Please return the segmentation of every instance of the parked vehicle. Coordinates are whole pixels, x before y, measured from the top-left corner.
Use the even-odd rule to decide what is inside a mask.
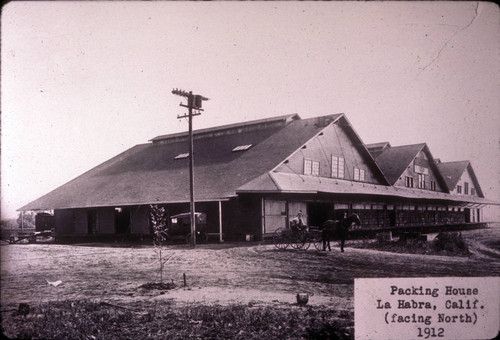
[[[42,213],[44,212],[36,214],[35,219],[35,227],[37,232],[45,231],[54,229],[55,224],[55,220],[54,215],[52,215],[48,213]]]
[[[169,220],[168,235],[173,238],[183,237],[187,243],[190,243],[191,237],[191,213],[184,213],[176,215],[170,217]],[[196,234],[197,238],[207,239],[206,238],[205,234],[207,230],[206,214],[204,213],[195,212],[195,216]]]

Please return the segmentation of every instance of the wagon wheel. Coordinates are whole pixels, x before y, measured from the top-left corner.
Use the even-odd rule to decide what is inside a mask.
[[[315,233],[312,238],[312,242],[313,242],[316,249],[318,250],[322,250],[323,246],[322,237],[321,233]]]
[[[289,239],[287,231],[285,228],[279,228],[274,232],[273,239],[274,245],[279,249],[285,249],[288,247],[289,243]]]
[[[308,232],[304,232],[304,244],[302,248],[302,250],[308,250],[311,245],[312,239],[312,235]]]
[[[304,248],[306,242],[306,236],[304,232],[302,231],[297,231],[299,232],[295,232],[290,243],[290,245],[293,249],[297,249],[299,250]]]

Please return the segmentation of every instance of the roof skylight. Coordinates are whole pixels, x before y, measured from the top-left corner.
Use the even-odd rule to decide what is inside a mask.
[[[248,144],[246,145],[242,145],[238,146],[233,149],[232,148],[232,152],[243,151],[245,151],[252,147],[252,144]]]
[[[179,159],[184,159],[189,157],[189,153],[182,153],[173,158],[176,160]]]

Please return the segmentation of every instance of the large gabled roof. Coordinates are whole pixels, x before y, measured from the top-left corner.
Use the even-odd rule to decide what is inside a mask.
[[[449,191],[449,189],[441,173],[436,165],[433,157],[426,143],[398,146],[393,147],[388,144],[379,155],[375,158],[376,162],[383,172],[391,185],[394,185],[407,168],[422,150],[424,152],[429,160],[429,164],[433,171],[438,182],[442,185],[443,189]]]
[[[454,190],[458,182],[465,171],[468,171],[469,175],[474,182],[474,186],[477,192],[478,196],[485,197],[481,189],[478,181],[472,168],[470,161],[466,160],[465,161],[443,162],[437,162],[437,166],[439,170],[442,174],[445,181],[449,189]]]
[[[138,145],[100,165],[23,207],[19,210],[36,210],[114,206],[160,203],[189,202],[189,194],[188,159],[173,160],[177,155],[188,152],[187,134],[182,133],[156,137],[152,143]],[[290,115],[198,131],[194,132],[195,196],[196,201],[222,200],[235,196],[237,188],[269,171],[311,138],[320,132],[328,124],[342,116],[339,114],[302,120],[298,115]],[[231,151],[239,145],[252,145],[247,151]]]
[[[389,147],[383,150],[384,151],[375,158],[378,165],[384,173],[390,184],[394,185],[398,179],[415,158],[419,152],[423,150],[426,145],[424,142],[420,144],[407,145],[401,146]]]

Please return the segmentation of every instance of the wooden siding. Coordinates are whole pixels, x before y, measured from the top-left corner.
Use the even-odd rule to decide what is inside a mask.
[[[322,135],[318,135],[307,143],[305,148],[301,149],[288,159],[288,163],[280,165],[277,169],[277,171],[289,173],[296,173],[302,175],[304,174],[304,159],[320,162],[319,175],[321,177],[332,178],[332,156],[339,156],[344,158],[344,179],[354,181],[354,167],[365,171],[365,178],[364,182],[376,184],[382,184],[375,177],[368,164],[359,152],[360,145],[356,146],[342,128],[335,124],[327,127],[324,131]]]
[[[456,186],[454,187],[456,188],[450,188],[450,192],[454,194],[461,195],[469,196],[475,196],[478,197],[478,192],[474,184],[474,181],[470,175],[468,169],[466,169],[458,181]],[[465,194],[465,183],[468,183],[468,194]],[[461,186],[461,193],[457,193],[457,186]],[[475,194],[473,195],[471,193],[473,188],[475,192]]]
[[[446,192],[439,182],[436,176],[435,169],[430,163],[424,151],[420,151],[420,152],[406,169],[403,174],[399,178],[393,186],[406,187],[406,177],[410,177],[413,178],[413,188],[418,188],[418,175],[419,173],[415,171],[415,164],[418,167],[423,167],[428,169],[429,174],[425,176],[425,190],[431,190],[431,180],[436,184],[436,189],[431,191]]]
[[[58,234],[62,235],[69,234],[73,234],[75,230],[74,225],[73,210],[69,209],[57,209],[54,211],[55,221],[55,231],[56,235]]]
[[[110,234],[115,233],[114,209],[113,207],[112,207],[108,207],[104,208],[101,208],[97,209],[98,213],[97,215],[98,223],[98,233],[101,234]]]
[[[87,211],[84,209],[75,209],[74,212],[74,224],[75,228],[74,233],[80,235],[84,234],[88,234],[88,226]]]
[[[149,206],[145,205],[130,207],[131,221],[131,226],[130,232],[134,234],[143,234],[147,235],[151,234],[150,224],[149,221],[150,217],[149,215],[150,213]]]
[[[264,233],[266,234],[273,233],[277,229],[281,227],[285,227],[287,224],[287,201],[283,200],[277,200],[265,199],[264,204]]]

